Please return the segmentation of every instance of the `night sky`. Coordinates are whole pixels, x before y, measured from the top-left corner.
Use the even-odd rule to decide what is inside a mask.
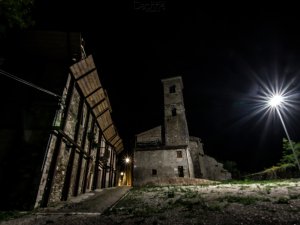
[[[130,1],[122,5],[112,2],[98,3],[98,6],[88,3],[64,6],[45,1],[38,5],[37,28],[70,31],[81,31],[86,44],[86,52],[94,56],[101,82],[107,90],[113,110],[112,116],[126,147],[125,151],[130,153],[133,146],[134,135],[152,128],[163,123],[163,100],[161,79],[174,76],[183,76],[185,106],[190,135],[200,137],[204,145],[204,152],[220,161],[232,160],[237,162],[239,169],[248,172],[257,172],[278,162],[282,152],[282,138],[286,136],[277,115],[263,117],[263,112],[257,113],[258,98],[264,90],[264,84],[271,86],[276,83],[284,85],[288,83],[293,90],[294,108],[289,110],[290,114],[284,117],[291,139],[300,141],[300,115],[299,111],[300,89],[300,16],[294,7],[270,9],[263,7],[253,9],[243,6],[239,9],[231,7],[214,7],[198,6],[187,3],[176,4],[165,1],[151,1]]]

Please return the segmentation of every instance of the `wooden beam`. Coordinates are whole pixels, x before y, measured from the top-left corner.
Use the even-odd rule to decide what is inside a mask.
[[[109,139],[108,142],[112,142],[118,135],[117,133]]]
[[[103,88],[101,86],[99,87],[92,92],[86,96],[84,97],[87,98],[89,97],[98,91],[99,90]]]
[[[114,125],[113,124],[112,122],[111,124],[102,130],[103,133],[109,128]]]
[[[100,117],[109,110],[109,107],[107,108],[102,112],[98,115],[95,117],[98,118]],[[104,131],[103,130],[103,132],[104,132]]]
[[[113,145],[116,147],[122,143],[122,139],[121,138]],[[120,141],[121,141],[121,142],[120,143]],[[117,145],[117,143],[118,143],[118,144]]]
[[[81,75],[79,76],[81,77],[76,78],[76,81],[80,81],[78,80],[82,79],[90,74],[94,71],[96,70],[96,68],[92,68],[92,69]]]
[[[105,98],[95,104],[92,108],[93,109],[105,101],[107,100]],[[100,115],[101,115],[101,114],[100,113]],[[98,119],[98,116],[97,117]]]

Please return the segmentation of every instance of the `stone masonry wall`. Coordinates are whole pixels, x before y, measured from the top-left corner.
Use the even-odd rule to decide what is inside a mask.
[[[61,144],[60,150],[60,154],[58,158],[58,161],[55,173],[55,177],[54,178],[49,201],[51,203],[56,202],[61,200],[63,184],[64,184],[65,176],[68,162],[70,154],[70,151],[67,151],[66,144],[67,143],[63,142]]]
[[[205,155],[204,160],[205,158],[205,165],[207,173],[207,179],[216,180],[224,180],[231,179],[231,174],[223,168],[223,164],[219,163],[213,158],[209,156]]]
[[[160,126],[154,128],[136,135],[136,141],[137,145],[145,143],[145,144],[149,143],[156,144],[161,144],[162,142],[162,127]]]
[[[90,171],[90,163],[88,167],[88,158],[84,157],[82,162],[81,169],[80,179],[79,186],[79,193],[83,193],[87,190],[84,189],[85,176],[86,172],[87,174],[89,173],[85,171]],[[90,116],[90,118],[87,125],[88,126],[87,131],[87,136],[85,141],[84,152],[87,153],[89,152],[90,140],[89,136],[92,132],[92,119]]]
[[[34,206],[35,208],[39,206],[41,203],[43,196],[44,191],[46,186],[46,183],[50,166],[51,161],[49,160],[45,160],[44,162],[43,169],[43,173],[41,179],[40,185],[38,191],[35,205]],[[57,139],[58,138],[54,135],[50,135],[48,148],[46,156],[46,159],[51,159],[53,155],[53,153]]]
[[[189,135],[185,112],[182,89],[183,87],[181,77],[171,78],[162,80],[163,84],[164,96],[164,115],[165,137],[165,145],[167,146],[188,145],[189,139]],[[173,91],[171,90],[173,86]]]
[[[62,194],[62,190],[65,180],[66,173],[70,155],[72,150],[71,149],[71,143],[68,143],[66,139],[61,145],[58,158],[56,169],[50,196],[50,200],[48,201],[53,202],[60,201]],[[72,94],[69,111],[66,113],[68,113],[64,130],[67,135],[71,138],[74,139],[75,129],[77,121],[77,117],[80,98],[78,91],[74,87]]]
[[[190,142],[190,146],[189,144],[192,159],[193,163],[195,178],[202,178],[203,176],[201,172],[200,164],[199,160],[200,156],[199,148],[197,144],[197,142],[191,141]]]
[[[178,167],[181,166],[183,167],[183,177],[190,177],[190,173],[187,160],[187,155],[186,148],[182,148],[180,149],[170,149],[164,150],[166,149],[156,150],[139,150],[135,151],[134,158],[134,185],[138,185],[143,182],[157,179],[158,178],[164,178],[179,177]],[[178,158],[178,154],[180,154],[176,152],[181,152],[181,158]],[[154,170],[156,170],[156,175]]]
[[[189,148],[190,146],[191,155],[193,163],[195,174],[195,178],[204,178],[207,176],[206,173],[204,157],[204,153],[203,149],[202,144],[200,141],[200,138],[194,137],[190,137],[190,141]]]

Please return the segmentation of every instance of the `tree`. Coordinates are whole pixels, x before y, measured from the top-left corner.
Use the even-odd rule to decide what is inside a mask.
[[[288,140],[285,138],[283,138],[283,150],[282,157],[279,164],[278,165],[282,167],[296,167],[297,165],[295,159],[295,157],[290,144]],[[300,142],[296,142],[292,141],[291,142],[294,148],[296,156],[299,160],[300,152]]]
[[[223,164],[224,169],[225,169],[229,172],[231,173],[233,179],[239,179],[241,175],[239,169],[237,167],[237,163],[233,161],[225,161]]]
[[[0,0],[0,19],[2,28],[0,29],[4,29],[5,27],[12,28],[20,28],[22,29],[27,28],[33,25],[34,21],[32,17],[32,11],[34,4],[34,0]]]
[[[299,177],[299,172],[297,164],[293,151],[289,142],[286,138],[283,138],[283,149],[282,156],[279,163],[278,162],[276,166],[273,166],[262,171],[257,173],[251,174],[247,177],[254,179],[264,180],[265,179],[277,179]],[[291,141],[292,144],[294,148],[296,155],[299,160],[300,152],[300,142],[295,142]]]

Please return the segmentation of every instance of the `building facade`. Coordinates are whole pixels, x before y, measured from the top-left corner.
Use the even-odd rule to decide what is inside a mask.
[[[140,185],[160,183],[168,183],[168,179],[179,177],[188,178],[201,178],[217,180],[229,179],[232,176],[224,169],[222,164],[217,162],[215,159],[204,154],[203,147],[200,138],[189,136],[184,104],[183,93],[183,85],[181,77],[174,77],[162,80],[164,97],[164,125],[149,130],[136,135],[135,139],[134,162],[134,185]]]
[[[44,163],[42,170],[42,175],[35,206],[46,206],[50,203],[66,200],[70,197],[96,189],[116,186],[117,182],[116,166],[117,154],[123,150],[123,145],[111,118],[111,109],[108,97],[100,82],[92,56],[88,56],[70,67],[70,73],[64,91],[63,91],[61,108],[56,113],[53,129],[50,135]]]
[[[8,96],[4,99],[5,109],[1,111],[0,134],[0,179],[2,184],[1,191],[1,209],[31,209],[35,207],[45,207],[49,205],[95,189],[117,186],[118,174],[118,157],[123,148],[123,143],[113,122],[111,114],[112,111],[107,93],[102,85],[92,56],[85,54],[80,33],[58,32],[43,32],[31,32],[20,35],[12,44],[18,43],[14,51],[8,51],[1,69],[22,75],[22,79],[31,81],[36,85],[29,85],[1,76],[1,83],[9,87],[10,91],[17,94]]]

